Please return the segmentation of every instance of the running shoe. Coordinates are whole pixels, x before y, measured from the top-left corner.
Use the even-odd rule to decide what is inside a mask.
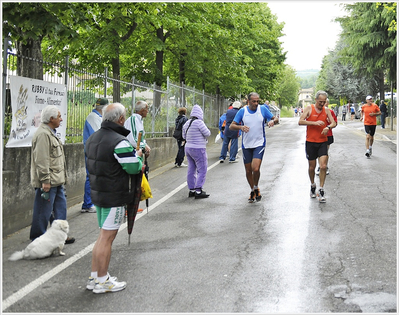
[[[329,168],[327,166],[326,175],[329,175]]]
[[[310,197],[312,198],[316,198],[316,185],[312,186],[311,184]]]
[[[320,171],[320,167],[318,167],[315,173],[317,174],[315,175],[319,175]]]
[[[127,284],[126,282],[122,281],[123,282],[118,282],[112,277],[108,277],[108,278],[105,282],[101,283],[96,283],[93,290],[94,293],[100,293],[113,292],[117,292],[122,290],[126,288]]]
[[[366,157],[370,157],[371,153],[370,155],[370,151],[368,148],[365,154]]]
[[[262,197],[260,193],[260,190],[258,189],[254,189],[255,197],[256,201],[260,201]]]
[[[96,279],[93,277],[89,277],[88,281],[87,279],[86,289],[91,290],[93,290],[96,284]],[[117,281],[117,277],[109,277],[115,281]]]
[[[251,191],[250,196],[248,200],[249,203],[253,203],[255,200],[255,192],[253,191]]]
[[[319,189],[318,198],[319,196],[319,202],[321,203],[325,203],[326,201],[324,189]]]

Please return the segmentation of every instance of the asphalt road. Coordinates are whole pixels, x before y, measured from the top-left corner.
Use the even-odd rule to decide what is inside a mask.
[[[204,189],[212,195],[207,199],[199,200],[189,199],[185,178],[187,168],[173,168],[173,163],[150,174],[150,183],[154,197],[150,202],[149,213],[144,212],[137,218],[129,247],[127,231],[123,225],[114,243],[109,273],[128,283],[127,288],[121,292],[96,295],[84,288],[90,272],[91,250],[98,234],[95,214],[80,214],[78,205],[69,209],[68,218],[72,234],[78,241],[65,247],[66,256],[40,260],[11,262],[7,260],[11,253],[28,246],[29,228],[25,229],[3,240],[3,312],[21,313],[26,312],[77,313],[196,312],[259,313],[396,312],[397,270],[397,211],[396,143],[383,136],[375,141],[372,158],[368,159],[364,156],[364,135],[360,122],[349,122],[334,129],[335,142],[330,149],[330,173],[327,177],[325,187],[327,203],[322,204],[308,196],[310,187],[304,148],[306,127],[297,125],[297,118],[284,118],[280,125],[267,130],[267,146],[261,170],[260,190],[263,196],[261,203],[248,204],[249,189],[242,162],[218,164],[220,146],[210,145],[208,150],[209,168]]]

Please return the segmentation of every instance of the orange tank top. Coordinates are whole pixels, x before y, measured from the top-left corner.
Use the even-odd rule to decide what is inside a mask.
[[[306,141],[311,142],[319,143],[326,142],[328,139],[327,135],[322,135],[322,131],[328,124],[327,120],[327,116],[324,106],[323,109],[320,113],[317,113],[314,104],[312,104],[312,110],[310,116],[305,120],[310,121],[318,121],[320,120],[325,122],[325,125],[321,126],[317,126],[309,125],[307,127]]]

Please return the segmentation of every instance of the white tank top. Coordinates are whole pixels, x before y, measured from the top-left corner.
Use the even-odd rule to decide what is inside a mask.
[[[253,115],[248,111],[248,107],[244,107],[244,113],[242,121],[245,125],[249,127],[249,133],[243,133],[243,147],[247,149],[262,146],[265,144],[264,125],[264,118],[261,112],[260,104],[258,105],[257,110]]]

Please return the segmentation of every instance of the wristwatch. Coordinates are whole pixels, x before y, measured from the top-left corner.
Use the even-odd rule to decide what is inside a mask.
[[[331,129],[331,127],[329,126],[326,127],[329,129]]]

